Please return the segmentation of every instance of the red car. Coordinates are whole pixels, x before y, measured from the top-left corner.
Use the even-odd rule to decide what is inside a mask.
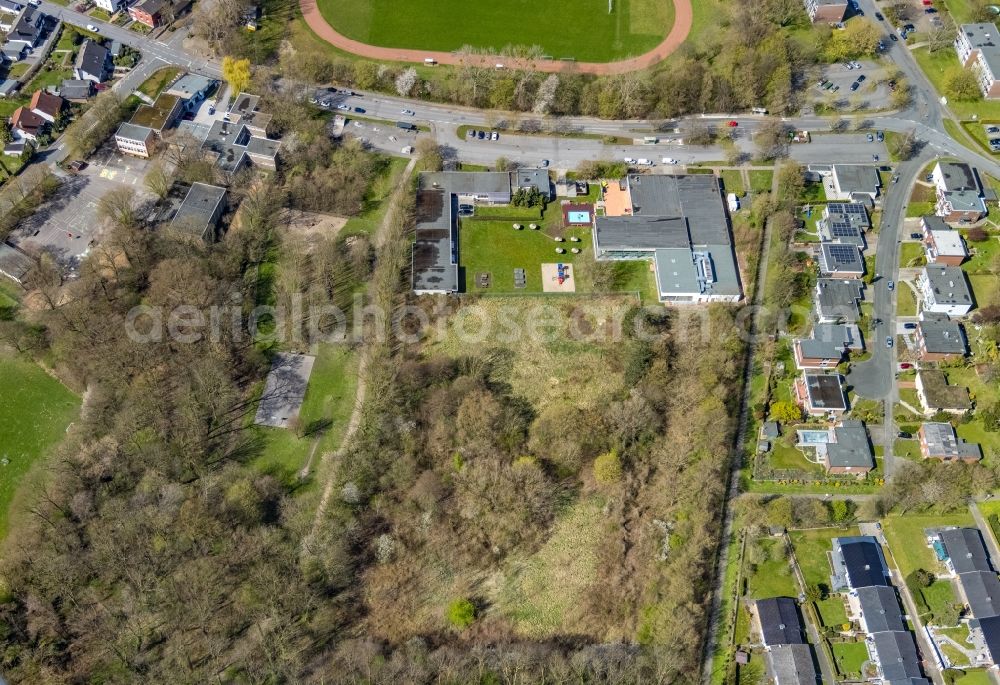
[[[905,370],[913,368],[911,363],[908,363],[904,362],[899,364],[899,368]]]
[[[727,126],[732,127],[736,127],[738,126],[738,122],[734,120],[732,120],[728,122]]]

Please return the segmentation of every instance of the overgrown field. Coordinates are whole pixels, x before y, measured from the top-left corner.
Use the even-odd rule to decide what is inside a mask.
[[[539,46],[544,54],[556,58],[572,58],[582,61],[610,61],[644,53],[659,44],[672,26],[674,10],[672,0],[614,0],[610,14],[608,0],[578,0],[571,2],[532,3],[527,0],[506,0],[468,3],[457,0],[321,0],[318,5],[324,17],[337,31],[350,38],[378,46],[453,51],[468,45],[477,48],[498,50],[508,46]]]

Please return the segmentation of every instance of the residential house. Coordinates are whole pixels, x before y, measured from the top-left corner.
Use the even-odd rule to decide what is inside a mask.
[[[235,123],[237,121],[246,127],[252,136],[267,138],[268,133],[268,127],[272,118],[271,114],[262,112],[259,107],[260,101],[260,96],[242,92],[241,91],[233,102],[227,114],[228,120]]]
[[[906,624],[895,589],[888,585],[863,586],[851,592],[848,596],[849,615],[859,622],[862,632],[868,634],[890,631],[903,631],[907,630]]]
[[[864,250],[865,244],[864,232],[870,228],[870,221],[866,208],[862,203],[854,202],[847,203],[841,202],[835,202],[824,205],[821,218],[817,223],[820,239],[824,242],[846,243],[855,245]]]
[[[969,223],[977,221],[985,217],[987,212],[981,184],[977,171],[968,164],[956,162],[938,162],[933,169],[932,176],[936,191],[935,213],[947,222],[953,223],[958,222]]]
[[[130,123],[122,123],[116,132],[115,139],[118,150],[122,153],[144,158],[149,158],[156,146],[157,136],[152,129]]]
[[[869,536],[836,537],[832,541],[831,563],[833,570],[831,578],[831,588],[836,592],[859,589],[863,587],[880,586],[890,586],[890,575],[880,546],[876,538]]]
[[[801,449],[814,449],[818,461],[824,465],[828,473],[839,475],[864,475],[874,468],[873,450],[864,423],[857,420],[845,420],[825,430],[805,429],[798,431],[799,440],[797,446]]]
[[[821,22],[824,23],[839,23],[843,21],[850,6],[849,0],[804,0],[804,5],[808,16],[813,23]]]
[[[961,24],[953,44],[960,62],[964,68],[971,69],[976,76],[981,91],[986,98],[995,98],[1000,96],[1000,83],[996,82],[1000,74],[1000,44],[997,27],[991,23]]]
[[[920,657],[917,651],[913,633],[905,631],[887,631],[875,633],[869,637],[869,652],[881,678],[881,682],[886,684],[929,685],[929,681],[923,677]]]
[[[946,375],[941,370],[925,369],[917,372],[915,384],[918,398],[925,412],[930,413],[940,411],[956,414],[961,414],[971,409],[972,405],[968,391],[966,387],[948,385]]]
[[[47,16],[30,5],[23,9],[6,33],[6,41],[3,47],[17,50],[25,50],[29,53],[42,42]]]
[[[769,647],[781,644],[800,644],[806,642],[804,628],[797,605],[794,599],[787,597],[773,597],[754,601],[752,611],[752,630],[761,637],[761,642],[765,647]]]
[[[168,0],[143,0],[128,8],[129,16],[137,22],[146,26],[151,29],[159,28],[164,22],[164,15],[170,12],[170,4]]]
[[[127,0],[94,0],[94,4],[99,8],[112,15],[124,10],[127,8]]]
[[[815,168],[828,180],[824,183],[827,199],[831,201],[873,201],[880,195],[881,181],[877,170],[874,166],[861,165],[835,164],[828,167],[810,166],[810,170]]]
[[[192,185],[171,221],[171,229],[185,235],[197,238],[205,242],[214,242],[218,237],[217,233],[218,223],[225,209],[227,192],[225,188],[196,182]]]
[[[767,673],[771,682],[775,685],[818,685],[820,680],[815,668],[814,658],[810,644],[782,644],[770,648],[765,654],[767,665]]]
[[[918,434],[921,454],[924,459],[937,459],[943,461],[956,461],[975,462],[981,460],[982,454],[979,445],[972,443],[968,443],[959,437],[951,423],[924,422],[919,429]]]
[[[959,267],[937,264],[924,266],[916,281],[917,289],[921,296],[923,311],[952,316],[963,316],[973,308],[973,298],[963,270]]]
[[[957,231],[949,228],[948,230],[925,230],[923,242],[927,263],[959,266],[967,259],[968,253],[961,234]]]
[[[864,283],[859,279],[836,279],[820,278],[817,282],[814,298],[816,320],[820,323],[856,323],[860,317],[859,303],[864,297]]]
[[[607,215],[595,217],[593,232],[595,259],[602,261],[651,260],[660,301],[673,304],[687,304],[711,302],[738,302],[742,297],[742,290],[734,253],[728,217],[718,177],[712,175],[630,175],[615,184],[611,184],[605,194]]]
[[[821,274],[825,277],[852,278],[861,278],[865,271],[865,265],[858,246],[853,244],[832,243],[824,242],[819,245],[819,264]]]
[[[12,29],[20,14],[24,10],[24,5],[8,0],[0,0],[0,32],[7,33]]]
[[[31,111],[50,123],[54,123],[62,111],[65,104],[62,98],[58,96],[39,89],[32,96],[29,106]]]
[[[968,352],[968,344],[962,325],[946,316],[927,312],[922,312],[916,325],[915,339],[922,361],[944,361],[964,357]]]
[[[36,141],[50,123],[27,107],[23,106],[15,110],[11,117],[10,122],[12,133],[16,139]]]
[[[957,580],[957,588],[964,604],[968,606],[972,616],[978,620],[1000,615],[1000,583],[990,561],[989,556],[980,532],[977,528],[962,528],[946,529],[939,532],[937,536],[946,554],[945,564]]]
[[[27,46],[20,43],[17,44],[5,43],[0,46],[0,64],[5,62],[16,63],[25,59],[32,50]],[[14,79],[6,79],[15,83],[19,82]]]
[[[523,188],[533,188],[537,189],[547,202],[551,201],[555,199],[553,186],[549,177],[548,169],[539,168],[520,168],[512,173],[514,190],[519,190]]]
[[[797,401],[807,414],[814,416],[840,415],[847,411],[847,399],[843,388],[841,375],[837,374],[826,375],[822,374],[803,372],[802,377],[795,381],[794,389]]]
[[[844,360],[850,351],[864,351],[864,343],[858,326],[853,324],[816,324],[810,338],[793,340],[793,352],[797,369],[823,369],[835,367]]]
[[[95,94],[94,81],[83,79],[67,79],[62,81],[59,90],[59,94],[63,99],[71,102],[80,103],[85,102]]]
[[[88,80],[97,83],[102,83],[108,80],[113,72],[113,64],[109,51],[95,40],[87,39],[80,48],[74,66],[74,78],[78,80]]]

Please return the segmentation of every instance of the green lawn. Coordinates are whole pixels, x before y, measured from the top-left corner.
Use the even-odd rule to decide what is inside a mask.
[[[939,94],[943,94],[943,84],[948,73],[953,69],[961,68],[954,50],[949,47],[931,54],[925,46],[911,51],[919,64]],[[970,119],[975,115],[982,120],[1000,118],[1000,101],[992,100],[958,101],[949,99],[948,106],[960,119]]]
[[[954,685],[992,685],[993,681],[990,676],[987,670],[983,669],[971,669],[964,671],[964,674],[952,681]]]
[[[952,582],[947,579],[937,579],[931,586],[920,589],[924,602],[935,617],[941,616],[945,609],[957,602]]]
[[[466,45],[499,50],[509,45],[539,46],[543,54],[559,59],[572,58],[581,61],[608,62],[647,52],[661,42],[673,23],[673,3],[660,0],[614,0],[611,15],[607,0],[580,0],[576,2],[528,3],[523,0],[466,3],[459,0],[369,0],[361,3],[348,0],[319,0],[319,8],[324,18],[339,32],[350,38],[377,46],[447,51],[457,50]]]
[[[917,305],[916,296],[912,288],[902,282],[897,289],[897,316],[915,316],[917,312]]]
[[[388,206],[385,202],[398,182],[400,176],[408,163],[407,159],[393,157],[384,171],[375,180],[367,191],[364,201],[364,206],[360,214],[349,219],[343,229],[344,235],[359,234],[374,234],[383,221]]]
[[[965,240],[970,253],[970,257],[961,267],[968,273],[973,274],[991,271],[994,259],[1000,250],[1000,237],[994,235],[988,237],[987,241],[977,242],[973,242]],[[965,230],[964,234],[968,234]]]
[[[513,230],[513,222],[494,220],[462,220],[459,232],[459,256],[461,276],[464,280],[463,291],[478,293],[543,293],[541,265],[545,263],[561,263],[578,265],[572,274],[576,281],[576,292],[594,292],[590,270],[594,268],[591,231],[587,228],[568,229],[561,234],[567,239],[560,243],[553,240],[551,225],[561,223],[558,206],[550,205],[545,218],[539,225],[550,229],[530,230],[525,219],[521,230]],[[640,260],[629,262],[618,262],[611,266],[615,271],[613,290],[619,292],[640,292],[644,301],[656,302],[654,282],[649,261]],[[514,289],[513,272],[514,268],[524,268],[526,273],[526,288]],[[491,278],[489,288],[480,288],[476,275],[489,272]],[[581,248],[581,253],[574,255],[568,251],[573,247]],[[567,252],[561,255],[554,252],[558,246],[564,248]],[[579,242],[571,242],[570,237],[579,237]]]
[[[799,589],[792,573],[788,558],[783,554],[784,539],[769,538],[757,541],[766,560],[757,564],[755,572],[748,577],[748,593],[752,598],[757,599],[780,596],[797,597],[799,593]]]
[[[772,450],[768,456],[769,465],[775,470],[796,470],[812,472],[818,474],[823,473],[823,467],[818,464],[807,459],[804,453],[794,446],[795,436],[790,431],[772,443]]]
[[[176,67],[166,67],[157,71],[139,86],[138,91],[152,98],[156,98],[168,84],[182,71]]]
[[[751,187],[751,191],[757,193],[771,191],[773,180],[773,172],[764,170],[752,170],[748,172]]]
[[[321,419],[332,422],[321,436],[313,462],[314,469],[323,453],[335,450],[339,445],[354,405],[357,379],[356,359],[354,353],[344,346],[325,344],[319,348],[300,413],[303,425],[307,426]],[[305,464],[315,441],[315,435],[298,438],[292,430],[257,427],[264,444],[261,452],[254,462],[254,466],[263,471],[274,474],[290,483]]]
[[[939,563],[933,550],[927,546],[924,532],[925,528],[953,525],[975,525],[968,511],[959,514],[943,515],[937,514],[890,516],[882,520],[882,526],[891,554],[904,578],[920,567],[933,572],[939,568]]]
[[[989,274],[969,274],[968,277],[974,295],[976,306],[981,307],[1000,302],[998,295],[1000,292],[1000,276]]]
[[[742,196],[746,189],[744,185],[741,172],[737,169],[727,169],[721,171],[722,182],[726,193],[735,193]]]
[[[906,218],[914,218],[923,216],[929,214],[933,214],[934,210],[934,202],[915,202],[911,201],[907,206],[906,211]]]
[[[900,267],[917,266],[916,262],[925,257],[925,255],[922,243],[918,242],[907,241],[902,243],[900,247]]]
[[[830,644],[834,657],[835,665],[839,673],[846,678],[852,676],[859,677],[864,664],[869,658],[867,648],[864,642],[842,642]]]
[[[802,574],[807,586],[822,585],[829,586],[830,582],[831,569],[828,555],[832,548],[832,539],[837,537],[854,536],[861,534],[859,529],[855,526],[844,528],[830,528],[793,531],[789,533]]]
[[[826,598],[815,603],[822,622],[824,626],[839,627],[848,622],[846,607],[842,596],[834,595]]]
[[[65,435],[66,427],[76,418],[80,403],[77,396],[31,361],[18,357],[0,355],[0,377],[3,389],[0,393],[0,459],[6,460],[6,466],[0,461],[0,522],[0,539],[6,535],[11,504],[17,489],[34,462],[42,456]]]

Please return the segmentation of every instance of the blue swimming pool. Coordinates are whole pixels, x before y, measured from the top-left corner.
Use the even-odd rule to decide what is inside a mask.
[[[829,435],[827,430],[798,430],[799,444],[811,445],[826,444],[829,442]]]
[[[567,213],[568,222],[572,224],[584,224],[590,222],[590,216],[589,212],[583,211],[571,211]]]

